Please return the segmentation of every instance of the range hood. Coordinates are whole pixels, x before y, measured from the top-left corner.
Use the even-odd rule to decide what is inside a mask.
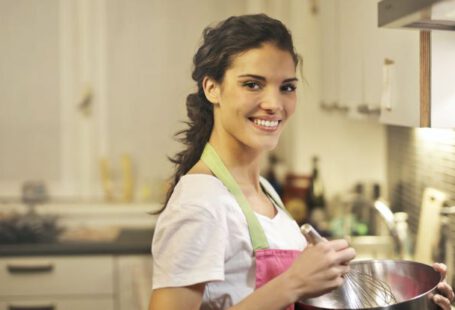
[[[423,30],[448,30],[455,31],[455,0],[383,0],[378,3],[378,27],[403,28],[411,28]]]

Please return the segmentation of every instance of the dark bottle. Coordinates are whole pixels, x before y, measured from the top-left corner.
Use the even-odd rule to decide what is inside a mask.
[[[325,201],[324,188],[319,169],[319,159],[316,155],[312,159],[312,172],[308,195],[308,206],[311,212],[318,208],[325,209]]]
[[[269,166],[267,171],[266,172],[265,177],[269,182],[275,190],[280,197],[281,198],[283,198],[283,190],[282,185],[279,181],[276,174],[276,165],[278,164],[279,160],[277,156],[273,154],[270,154],[268,160],[269,158]]]

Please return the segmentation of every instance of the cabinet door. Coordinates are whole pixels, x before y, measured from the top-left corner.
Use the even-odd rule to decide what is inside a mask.
[[[0,297],[27,296],[54,295],[98,295],[102,294],[109,295],[113,295],[114,291],[113,284],[114,279],[113,274],[113,257],[106,256],[84,257],[49,257],[31,258],[13,257],[0,259]]]
[[[387,37],[391,32],[387,29],[379,28],[377,20],[378,12],[377,6],[378,0],[365,0],[361,2],[363,14],[363,28],[362,28],[364,40],[363,39],[364,63],[363,69],[364,89],[364,114],[378,117],[381,109],[381,100],[383,85],[383,67],[385,60],[387,57]]]
[[[116,297],[117,310],[146,310],[148,307],[148,303],[151,291],[152,283],[152,255],[136,255],[134,256],[120,256],[116,258],[117,284],[118,291]]]
[[[16,196],[22,181],[32,178],[36,178],[57,181],[51,186],[60,184],[61,171],[60,166],[60,151],[64,143],[63,132],[60,119],[61,111],[59,105],[60,87],[59,22],[59,13],[58,2],[54,0],[45,0],[41,1],[0,1],[0,139],[1,143],[0,166],[0,195]]]
[[[381,114],[380,122],[388,124],[415,127],[420,126],[420,50],[419,39],[420,35],[419,31],[403,29],[382,29],[383,33],[384,59],[388,60],[389,64],[383,66],[383,71],[384,77],[382,85]]]
[[[418,126],[420,121],[419,70],[420,66],[419,53],[419,31],[410,30],[379,28],[377,24],[378,11],[377,6],[378,0],[364,0],[362,4],[363,17],[364,45],[364,65],[363,69],[364,85],[364,103],[368,111],[379,114],[381,123],[410,126]]]
[[[359,117],[358,108],[364,102],[363,93],[363,85],[364,79],[362,75],[363,59],[363,50],[362,17],[361,2],[364,0],[343,0],[339,5],[339,26],[338,26],[340,45],[339,52],[339,86],[340,104],[350,107],[350,111],[349,115],[353,117]]]
[[[57,298],[40,299],[15,299],[2,302],[0,300],[0,310],[34,310],[38,309],[43,310],[108,310],[114,310],[114,303],[112,298],[102,297],[98,297],[94,298],[60,299]]]
[[[321,71],[322,80],[321,105],[324,108],[335,107],[340,105],[339,98],[339,52],[340,48],[339,31],[339,0],[328,0],[320,2],[321,22]]]
[[[455,128],[455,89],[454,85],[455,75],[455,32],[443,31],[433,31],[431,34],[431,127],[444,128]]]

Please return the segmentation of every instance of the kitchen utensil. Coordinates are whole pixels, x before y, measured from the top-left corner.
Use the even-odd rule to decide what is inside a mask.
[[[417,261],[425,263],[431,263],[433,260],[432,254],[434,249],[438,244],[440,233],[440,212],[443,204],[446,199],[446,194],[433,188],[426,188],[424,191],[420,214],[419,219],[419,223],[416,241],[416,248],[414,258]]]
[[[348,301],[345,305],[352,309],[372,308],[385,306],[396,303],[396,300],[388,284],[375,276],[375,274],[361,270],[353,269],[343,277],[345,280],[342,287]],[[309,243],[313,244],[317,244],[325,241],[312,226],[308,224],[304,224],[301,228],[303,234]]]
[[[360,308],[353,304],[358,296],[352,288],[344,285],[331,292],[318,297],[299,301],[296,305],[296,309],[312,310],[317,309],[327,310],[332,309],[367,309],[408,310],[434,310],[438,309],[437,305],[431,300],[432,295],[436,292],[436,286],[441,280],[441,275],[430,266],[421,263],[409,261],[381,260],[370,260],[366,261],[355,261],[350,264],[351,272],[359,272],[372,275],[375,280],[379,280],[389,285],[394,294],[396,302],[387,306],[379,307],[370,307],[365,305]],[[378,299],[383,299],[383,291],[381,289],[374,293],[379,295]],[[370,288],[370,293],[374,292]]]

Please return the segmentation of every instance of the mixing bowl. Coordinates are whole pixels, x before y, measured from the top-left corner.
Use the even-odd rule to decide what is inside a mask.
[[[359,309],[428,310],[439,309],[431,299],[431,296],[436,293],[436,286],[442,280],[441,274],[437,272],[430,266],[421,263],[410,261],[384,260],[367,260],[365,261],[355,261],[350,264],[351,270],[343,285],[333,291],[318,297],[299,301],[296,305],[296,309],[304,309],[308,310],[315,309]],[[382,303],[385,298],[384,291],[385,287],[379,287],[376,283],[381,283],[386,284],[386,289],[389,289],[393,295],[393,300],[388,303]],[[354,286],[350,285],[349,281],[354,281],[359,286]],[[370,300],[376,302],[376,305],[371,306]]]

